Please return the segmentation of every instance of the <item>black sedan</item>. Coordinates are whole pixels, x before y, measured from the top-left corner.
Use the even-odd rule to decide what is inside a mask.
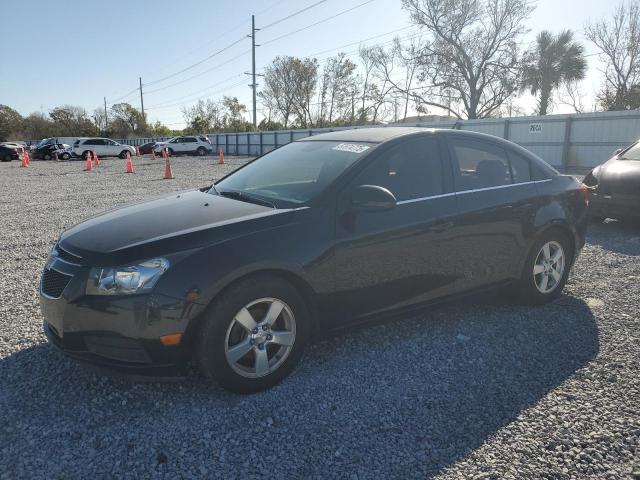
[[[153,149],[156,144],[155,142],[148,142],[138,147],[140,152],[142,155],[147,154],[151,154],[153,153]]]
[[[193,359],[204,373],[232,391],[255,392],[272,386],[292,371],[312,338],[330,330],[475,291],[515,285],[522,301],[539,305],[559,297],[576,256],[584,243],[588,206],[587,189],[572,177],[564,176],[521,147],[494,137],[469,132],[412,128],[372,128],[322,134],[288,144],[249,163],[208,188],[176,194],[103,213],[64,231],[52,250],[41,279],[41,301],[45,331],[51,343],[76,360],[132,375],[180,374],[185,364]]]
[[[605,163],[598,166],[586,175],[584,182],[589,188],[591,193],[590,204],[591,217],[596,221],[601,222],[608,218],[613,218],[621,220],[640,220],[640,142],[636,142],[625,149],[619,151]]]
[[[19,160],[21,153],[17,146],[9,145],[4,145],[0,144],[0,160],[3,162],[9,162],[13,160]]]

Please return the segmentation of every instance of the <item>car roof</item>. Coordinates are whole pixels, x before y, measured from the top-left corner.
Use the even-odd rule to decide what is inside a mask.
[[[421,127],[372,127],[368,128],[362,128],[339,130],[320,134],[298,140],[299,141],[345,141],[360,142],[381,143],[398,137],[420,132],[432,132],[432,129]]]

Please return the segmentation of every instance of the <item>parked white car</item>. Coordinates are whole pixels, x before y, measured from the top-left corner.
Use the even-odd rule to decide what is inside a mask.
[[[167,149],[170,156],[178,154],[192,154],[200,156],[204,156],[211,153],[212,149],[212,145],[207,137],[203,135],[196,135],[192,136],[182,136],[173,138],[166,142],[158,142],[154,147],[154,152],[159,155],[165,147]]]
[[[129,145],[124,145],[107,138],[91,137],[89,138],[81,138],[75,141],[72,148],[72,153],[76,156],[86,159],[87,151],[96,152],[99,157],[118,156],[121,158],[125,158],[128,151],[131,155],[135,155],[135,148]]]

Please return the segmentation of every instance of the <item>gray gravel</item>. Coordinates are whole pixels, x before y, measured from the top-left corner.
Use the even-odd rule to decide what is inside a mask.
[[[17,162],[0,165],[0,253],[0,478],[204,477],[209,478],[428,478],[640,478],[640,391],[639,368],[640,228],[611,222],[591,228],[588,241],[561,299],[546,307],[530,308],[486,300],[453,305],[323,340],[312,347],[297,372],[275,389],[252,396],[231,395],[205,382],[196,371],[184,383],[138,384],[100,377],[62,357],[44,342],[36,286],[51,243],[63,228],[91,214],[122,203],[170,191],[203,186],[246,160],[228,158],[225,167],[210,159],[177,158],[173,162],[176,180],[162,181],[163,162],[143,159],[133,175],[124,175],[124,161],[105,159],[99,170],[84,174],[81,162],[59,163],[32,162],[30,169],[20,169]]]

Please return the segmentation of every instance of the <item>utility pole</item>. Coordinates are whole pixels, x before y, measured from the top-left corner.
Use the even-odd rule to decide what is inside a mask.
[[[141,77],[139,77],[139,85],[140,93],[141,107],[141,111],[143,119],[146,122],[145,114],[144,109],[143,94]]]
[[[255,50],[256,46],[255,39],[255,34],[256,30],[255,25],[255,17],[256,16],[252,15],[252,31],[251,35],[252,41],[252,84],[251,84],[253,96],[253,124],[254,128],[257,128],[257,115],[256,94],[256,90],[257,86],[256,81],[256,73]]]
[[[107,106],[106,97],[103,97],[104,101],[104,112],[105,116],[104,133],[106,135],[108,127],[108,123]]]

